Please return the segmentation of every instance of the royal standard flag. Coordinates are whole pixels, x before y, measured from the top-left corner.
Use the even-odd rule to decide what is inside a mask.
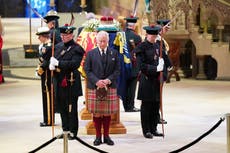
[[[96,46],[96,34],[98,33],[94,32],[90,32],[82,31],[78,37],[77,36],[77,41],[76,41],[79,45],[83,46],[82,47],[85,51],[85,55],[84,55],[82,60],[81,63],[80,68],[79,66],[78,70],[85,79],[86,75],[83,68],[85,59],[86,57],[87,52],[95,48]]]
[[[125,32],[117,32],[114,42],[114,44],[119,50],[120,68],[120,75],[118,79],[118,87],[117,92],[121,99],[122,100],[124,100],[126,94],[126,90],[125,90],[127,85],[126,84],[128,78],[130,78],[131,74],[131,70],[132,66],[131,61],[131,56],[129,52],[128,51],[126,40]]]

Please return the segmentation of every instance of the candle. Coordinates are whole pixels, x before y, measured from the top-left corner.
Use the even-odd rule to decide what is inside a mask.
[[[81,6],[85,6],[86,4],[86,0],[81,0]]]
[[[50,6],[53,7],[55,6],[55,4],[54,0],[50,0]]]

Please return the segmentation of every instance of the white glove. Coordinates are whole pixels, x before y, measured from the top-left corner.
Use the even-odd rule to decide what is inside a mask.
[[[51,57],[50,60],[50,64],[56,66],[60,65],[59,64],[59,62],[55,57]]]
[[[159,58],[159,62],[157,66],[157,72],[163,71],[164,66],[164,62],[163,58]]]
[[[168,71],[172,71],[173,70],[173,66],[167,68]]]
[[[50,63],[49,66],[50,71],[51,70],[55,70],[55,65],[54,65]]]
[[[38,73],[39,72],[35,71],[35,77],[39,77]]]

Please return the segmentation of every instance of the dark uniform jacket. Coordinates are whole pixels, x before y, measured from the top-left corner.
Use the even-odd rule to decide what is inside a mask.
[[[110,87],[112,88],[116,88],[117,86],[117,79],[120,73],[120,69],[118,53],[117,51],[110,48],[107,48],[106,55],[106,66],[105,71],[102,64],[102,58],[100,52],[98,48],[95,48],[87,53],[86,61],[85,62],[84,69],[87,75],[88,82],[87,83],[87,88],[92,89],[96,89],[96,82],[100,80],[100,79],[104,79],[108,78],[111,82]]]
[[[125,31],[126,39],[128,50],[131,55],[132,66],[131,75],[132,77],[136,77],[138,74],[139,70],[137,66],[136,59],[135,59],[133,50],[137,45],[141,43],[142,40],[140,36],[137,34],[131,29],[127,28]],[[133,41],[133,43],[130,42]]]
[[[154,43],[154,44],[147,41],[145,41],[143,42],[135,48],[135,51],[139,65],[141,71],[139,87],[137,99],[142,100],[152,100],[158,98],[159,98],[159,90],[160,84],[159,77],[160,73],[158,72],[157,71],[157,67],[160,54],[159,45],[156,43]]]
[[[55,47],[55,52],[54,56],[56,57],[59,62],[58,68],[60,72],[56,72],[55,75],[54,74],[57,84],[57,94],[60,92],[58,90],[61,88],[71,88],[71,96],[81,96],[82,94],[82,90],[80,74],[78,70],[77,70],[80,65],[84,53],[84,49],[81,46],[77,44],[72,40],[67,43],[64,44],[63,42],[58,43]],[[71,87],[71,80],[70,82],[71,76],[71,72],[73,75],[73,84]],[[66,93],[66,95],[61,95],[63,96],[68,96],[65,98],[68,98],[69,94]],[[67,90],[66,90],[67,92],[69,91]],[[56,95],[59,96],[61,96],[60,95]]]
[[[40,65],[43,69],[44,70],[49,70],[49,62],[52,52],[52,45],[51,43],[47,43],[45,44],[41,44],[39,47],[39,61],[41,62]]]

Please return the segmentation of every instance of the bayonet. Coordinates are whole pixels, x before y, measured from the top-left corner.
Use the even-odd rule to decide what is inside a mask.
[[[135,2],[133,12],[133,16],[135,17],[137,12],[137,8],[139,0],[135,0]]]

